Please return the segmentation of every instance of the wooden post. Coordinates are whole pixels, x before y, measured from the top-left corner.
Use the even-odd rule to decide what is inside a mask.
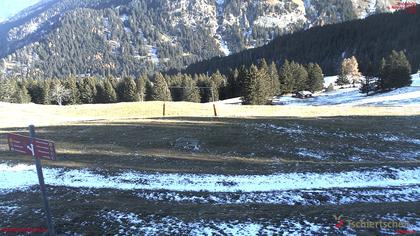
[[[213,103],[214,116],[217,117],[218,116],[215,103]]]
[[[214,116],[217,117],[217,112],[215,102],[215,97],[214,92],[212,87],[210,88],[211,90],[213,104]]]
[[[163,116],[167,115],[166,114],[166,104],[164,101],[163,106]]]

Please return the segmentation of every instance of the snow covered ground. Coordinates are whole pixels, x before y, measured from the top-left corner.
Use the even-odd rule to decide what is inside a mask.
[[[191,193],[167,191],[140,191],[135,195],[143,199],[155,201],[170,202],[195,203],[203,204],[207,203],[216,204],[270,204],[293,205],[309,205],[314,206],[331,204],[340,205],[358,203],[372,203],[395,202],[414,202],[420,200],[420,185],[413,185],[406,187],[397,187],[377,188],[363,189],[359,188],[345,189],[323,189],[295,190],[264,192],[240,192],[228,193],[222,192],[218,193],[210,192],[199,192]]]
[[[294,145],[282,148],[282,153],[289,153],[305,160],[333,162],[337,156],[349,161],[355,167],[342,172],[339,168],[315,169],[308,171],[298,169],[280,173],[245,175],[199,174],[144,172],[127,170],[111,174],[107,170],[91,169],[44,168],[44,174],[47,185],[51,186],[52,198],[63,197],[60,191],[74,193],[74,199],[92,203],[92,198],[119,195],[152,205],[179,208],[192,206],[202,209],[208,207],[241,209],[253,204],[259,207],[305,207],[320,210],[330,207],[344,208],[359,204],[374,208],[378,204],[390,204],[413,205],[420,201],[420,168],[417,164],[420,141],[415,133],[400,134],[398,130],[394,132],[367,132],[363,130],[346,131],[332,128],[326,129],[313,126],[309,123],[301,124],[294,121],[278,124],[273,121],[261,121],[257,122],[243,122],[244,129],[257,130],[256,134],[269,133],[281,140],[289,139],[301,143],[306,143],[305,138],[316,138],[323,136],[345,141],[351,139],[370,141],[365,145],[356,144],[352,145],[355,155],[340,154],[322,146]],[[181,214],[176,216],[176,211],[153,213],[130,208],[122,209],[114,206],[92,210],[92,220],[100,223],[104,232],[119,229],[117,235],[154,235],[159,233],[177,235],[274,235],[279,234],[302,235],[333,234],[355,235],[359,233],[346,226],[338,232],[325,216],[314,218],[303,213],[299,216],[293,215],[269,216],[239,219],[227,216],[186,218]],[[420,80],[417,74],[413,86],[366,98],[355,89],[345,89],[319,95],[313,99],[281,98],[290,105],[343,105],[386,105],[419,104]],[[0,162],[0,216],[11,219],[25,212],[21,197],[17,201],[11,200],[10,196],[23,195],[38,191],[36,172],[34,165],[20,164],[15,165],[5,162]],[[405,211],[404,215],[388,214],[386,219],[390,220],[411,222],[409,230],[420,230],[418,216]],[[386,164],[380,164],[375,167],[367,165],[356,167],[359,161],[376,161],[378,157],[410,162],[400,167],[390,167]],[[369,146],[376,143],[385,142],[384,146],[407,146],[405,150],[396,149],[395,153],[385,148],[379,149]],[[229,104],[240,104],[239,97],[221,102]],[[384,220],[384,214],[376,216],[375,211],[369,216]],[[396,232],[380,231],[385,234]],[[335,79],[328,78],[326,83]],[[1,197],[9,199],[3,202]]]
[[[171,235],[244,235],[242,236],[254,235],[331,235],[333,231],[335,235],[358,235],[355,231],[348,227],[344,227],[337,232],[332,224],[325,224],[306,219],[304,220],[292,218],[283,219],[282,221],[266,222],[268,221],[254,222],[222,221],[199,220],[192,222],[185,222],[175,217],[169,217],[159,218],[155,216],[144,217],[130,212],[110,211],[112,212],[105,212],[100,216],[108,222],[114,222],[120,225],[120,233],[125,235],[128,234],[155,235],[164,232]],[[402,218],[406,222],[417,222],[411,226],[409,230],[419,231],[420,225],[416,220],[416,216],[412,215]],[[395,230],[389,229],[385,229],[380,232],[384,235],[396,235]],[[388,221],[402,220],[399,216],[391,215],[387,216]],[[106,222],[101,226],[106,229],[110,226]]]
[[[304,99],[294,98],[290,96],[286,96],[280,97],[274,100],[274,104],[288,105],[309,106],[338,105],[342,105],[359,106],[363,105],[374,106],[393,106],[416,105],[420,105],[420,79],[419,74],[412,75],[413,81],[412,85],[410,87],[400,88],[387,93],[377,94],[373,96],[368,96],[360,93],[358,88],[353,88],[339,89],[332,92],[328,92],[317,94],[312,98],[308,99]],[[324,78],[324,87],[328,87],[328,85],[333,84],[337,80],[337,76],[330,76]]]
[[[334,204],[343,205],[358,203],[413,202],[420,201],[420,168],[400,168],[364,169],[356,171],[329,173],[282,173],[270,175],[245,175],[241,176],[155,173],[132,172],[126,172],[110,176],[106,176],[90,170],[70,170],[58,168],[44,168],[46,183],[51,186],[70,187],[79,188],[79,195],[84,196],[98,195],[95,191],[99,189],[106,189],[130,191],[138,198],[154,202],[208,204],[261,204],[306,205],[313,206]],[[118,225],[119,235],[155,235],[159,233],[171,234],[204,235],[222,234],[233,235],[259,235],[288,233],[298,235],[305,235],[319,233],[327,234],[335,230],[332,223],[315,221],[311,218],[305,219],[291,217],[280,220],[241,220],[193,219],[189,222],[173,216],[166,216],[134,213],[129,211],[110,210],[106,209],[97,212],[96,218],[98,222],[102,222],[102,226],[105,231],[112,230],[113,225]],[[11,165],[3,162],[0,166],[0,195],[9,193],[16,190],[25,191],[36,189],[37,181],[34,165]],[[420,226],[415,215],[402,218],[390,214],[387,219],[411,222],[416,222],[409,226],[408,230],[419,230]],[[10,215],[21,208],[14,204],[0,203],[0,215]],[[344,228],[339,230],[349,236],[355,234],[350,228]]]
[[[285,105],[312,106],[335,105],[341,105],[358,106],[363,105],[386,106],[420,105],[420,87],[405,87],[407,88],[402,88],[386,93],[379,94],[372,96],[368,96],[360,93],[358,88],[353,88],[341,89],[331,92],[327,92],[315,95],[313,98],[305,99],[300,99],[287,96],[279,97],[273,101],[274,104]]]
[[[224,221],[218,221],[198,220],[194,222],[185,222],[175,217],[167,217],[163,218],[151,217],[145,217],[139,216],[133,213],[128,213],[116,211],[104,213],[102,218],[108,221],[120,223],[120,232],[126,234],[155,235],[164,232],[169,235],[242,235],[244,236],[253,235],[310,235],[316,233],[320,234],[322,233],[327,234],[332,227],[326,225],[322,225],[312,222],[306,220],[302,222],[297,219],[286,219],[281,222],[250,222]],[[108,225],[104,223],[102,226],[106,229]],[[122,224],[124,221],[129,227]]]
[[[274,105],[310,106],[337,105],[360,106],[397,106],[416,105],[420,105],[420,74],[416,74],[412,76],[413,82],[411,86],[398,89],[386,93],[378,94],[371,96],[367,96],[364,94],[360,93],[358,88],[353,88],[337,89],[331,92],[326,92],[315,94],[313,98],[305,99],[293,98],[291,95],[278,97],[273,100]],[[238,97],[217,102],[220,104],[234,104],[238,105],[241,104],[241,98]],[[336,82],[337,76],[324,77],[324,87],[328,87],[332,83]]]
[[[234,98],[223,100],[221,100],[214,103],[223,104],[237,105],[241,105],[242,103],[242,99],[239,97],[235,98]]]
[[[81,196],[99,196],[96,190],[107,189],[111,191],[129,191],[135,197],[149,201],[179,204],[267,204],[319,206],[332,204],[337,205],[345,205],[357,203],[412,202],[420,201],[420,168],[384,168],[365,168],[355,171],[318,173],[304,172],[281,173],[269,175],[231,175],[150,173],[131,171],[125,172],[111,176],[100,174],[101,170],[50,168],[44,168],[46,183],[51,186],[75,188]],[[335,230],[333,224],[294,217],[285,218],[280,221],[260,220],[239,220],[196,219],[189,221],[185,221],[174,216],[166,216],[134,213],[129,211],[125,212],[111,209],[99,211],[96,216],[105,231],[113,230],[111,225],[118,225],[119,235],[153,235],[164,232],[168,234],[201,235],[223,234],[232,235],[250,235],[286,233],[298,235],[327,234]],[[23,164],[13,165],[3,162],[0,166],[0,196],[16,191],[32,191],[37,188],[37,182],[35,166]],[[13,203],[0,203],[0,214],[11,215],[21,207]],[[347,235],[353,235],[354,231],[350,228],[339,229]],[[411,224],[409,230],[419,230],[420,224]],[[416,216],[410,217],[406,221],[415,222]],[[390,215],[389,219],[403,220],[396,216]]]
[[[75,169],[69,170],[58,168],[43,168],[47,184],[54,186],[60,186],[86,188],[107,188],[125,190],[159,190],[183,192],[193,192],[232,193],[236,192],[245,193],[265,192],[299,190],[309,190],[363,188],[404,187],[402,186],[420,185],[420,168],[409,169],[405,168],[395,169],[397,168],[371,169],[367,170],[330,173],[283,173],[268,175],[236,175],[188,174],[148,173],[130,171],[111,176],[105,176],[86,169],[79,170]],[[28,188],[37,184],[35,166],[22,164],[12,166],[3,162],[0,166],[0,192],[6,192]],[[418,187],[408,191],[419,191]]]
[[[278,98],[273,101],[274,104],[285,105],[311,106],[334,105],[341,105],[358,106],[362,105],[375,106],[393,106],[416,105],[420,105],[420,79],[419,74],[412,75],[413,81],[412,86],[397,89],[390,92],[368,96],[360,93],[358,88],[353,88],[339,89],[334,91],[317,94],[312,98],[308,99],[300,99],[289,96],[283,96]],[[326,77],[324,81],[324,87],[328,87],[329,84],[334,83],[338,76],[332,76],[330,77]]]

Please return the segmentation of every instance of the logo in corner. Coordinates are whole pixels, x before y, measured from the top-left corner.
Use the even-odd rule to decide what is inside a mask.
[[[336,228],[339,229],[343,227],[344,225],[343,215],[341,214],[339,215],[333,215],[334,218],[337,222],[335,225]]]

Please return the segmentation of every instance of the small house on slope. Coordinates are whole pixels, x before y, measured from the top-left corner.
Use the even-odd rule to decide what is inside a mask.
[[[299,91],[295,93],[293,97],[304,99],[307,98],[311,98],[313,95],[314,94],[309,91]]]

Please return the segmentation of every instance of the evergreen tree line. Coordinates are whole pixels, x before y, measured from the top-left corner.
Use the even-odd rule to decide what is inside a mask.
[[[382,58],[380,62],[379,68],[377,69],[378,73],[372,77],[372,75],[366,76],[366,80],[362,83],[361,92],[369,94],[370,92],[374,93],[381,92],[386,92],[390,90],[407,86],[410,86],[412,82],[411,73],[411,65],[404,52],[402,51],[396,52],[398,51],[393,50],[386,58]],[[369,65],[369,70],[373,71],[372,65]]]
[[[8,79],[0,79],[0,102],[20,103],[53,104],[64,105],[87,104],[146,101],[178,101],[201,102],[208,102],[219,99],[219,88],[221,85],[214,82],[217,81],[224,84],[225,79],[220,73],[216,73],[209,77],[204,75],[194,76],[194,80],[190,75],[182,74],[172,76],[164,75],[157,73],[151,78],[145,75],[135,79],[128,77],[121,79],[88,77],[84,78],[50,79],[41,80],[33,79],[22,79],[18,78]]]
[[[311,63],[304,65],[287,60],[280,67],[274,62],[268,64],[264,58],[256,65],[252,64],[250,67],[242,66],[229,72],[227,76],[223,75],[218,71],[209,76],[204,74],[191,75],[187,74],[165,75],[158,73],[151,77],[144,75],[136,79],[129,77],[121,79],[109,78],[103,79],[92,77],[77,79],[73,77],[64,80],[52,79],[41,80],[29,79],[0,79],[0,101],[16,103],[57,104],[61,105],[149,101],[169,101],[208,102],[237,97],[242,97],[243,104],[250,105],[267,105],[274,96],[305,90],[315,92],[323,89],[324,77],[322,69],[317,63]],[[383,92],[411,85],[411,66],[403,51],[392,51],[389,56],[381,60],[379,72],[376,76],[366,76],[366,80],[361,80],[357,59],[353,57],[343,60],[336,85],[354,84],[362,82],[361,92],[369,94],[369,92]],[[370,70],[374,70],[372,62],[369,66]],[[334,90],[333,86],[327,90]]]
[[[308,90],[313,92],[322,90],[323,88],[324,76],[321,68],[318,64],[310,63],[308,65],[304,65],[286,60],[284,64],[278,69],[276,64],[272,61],[269,66],[264,59],[260,61],[259,66],[251,65],[248,69],[244,66],[234,70],[228,78],[227,88],[228,94],[232,97],[241,96],[244,105],[261,105],[268,104],[274,96],[284,94],[295,92],[303,90]]]
[[[248,68],[243,66],[230,72],[227,77],[217,71],[211,75],[201,74],[191,75],[187,74],[165,75],[158,73],[151,77],[144,75],[136,79],[129,77],[121,79],[110,78],[102,79],[94,77],[78,78],[72,77],[65,79],[48,79],[42,80],[17,78],[0,80],[0,101],[16,103],[56,104],[61,105],[107,103],[146,101],[177,101],[200,102],[205,103],[235,97],[243,97],[244,104],[266,104],[273,96],[303,90],[317,91],[323,89],[323,76],[321,66],[311,63],[305,66],[296,63],[286,61],[280,68],[273,62],[269,65],[264,59],[259,62],[258,66],[252,65]]]

